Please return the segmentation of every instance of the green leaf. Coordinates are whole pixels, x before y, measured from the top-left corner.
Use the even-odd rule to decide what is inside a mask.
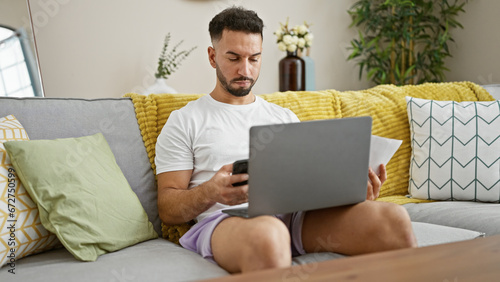
[[[367,78],[376,83],[386,81],[392,72],[397,79],[397,84],[403,84],[408,82],[413,78],[418,79],[418,83],[425,81],[434,81],[443,80],[445,68],[444,58],[451,56],[448,42],[454,42],[450,33],[453,28],[463,28],[459,21],[459,15],[464,12],[464,7],[468,0],[372,0],[361,0],[355,2],[348,13],[352,16],[353,22],[352,26],[356,25],[358,29],[358,39],[351,42],[351,49],[350,59],[356,58],[360,69],[360,80],[364,71],[368,72]],[[410,41],[414,47],[413,55],[414,59],[412,65],[407,67],[404,73],[400,73],[399,64],[391,71],[391,55],[395,56],[397,62],[401,61],[403,55],[407,56],[410,52]]]
[[[377,71],[379,71],[379,68],[374,68],[370,70],[367,75],[368,78],[372,78]]]

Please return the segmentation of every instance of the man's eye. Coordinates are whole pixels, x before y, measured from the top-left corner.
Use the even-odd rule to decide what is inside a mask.
[[[237,58],[229,58],[230,61],[236,61],[239,59]]]

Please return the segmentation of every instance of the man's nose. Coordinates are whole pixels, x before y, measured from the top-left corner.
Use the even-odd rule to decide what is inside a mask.
[[[239,66],[238,73],[238,74],[246,77],[250,76],[250,70],[251,64],[247,61],[249,60],[242,60]]]

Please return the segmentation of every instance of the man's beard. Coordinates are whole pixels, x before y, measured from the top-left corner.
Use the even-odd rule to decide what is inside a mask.
[[[230,81],[232,82],[249,80],[251,84],[248,88],[233,88],[230,86],[220,70],[218,65],[216,65],[216,72],[218,79],[220,82],[222,86],[226,91],[234,96],[238,97],[242,97],[248,95],[250,92],[256,81],[254,79],[247,77],[241,76]]]

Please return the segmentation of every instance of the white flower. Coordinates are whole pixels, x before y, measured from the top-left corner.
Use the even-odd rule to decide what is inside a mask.
[[[287,45],[283,42],[279,42],[278,45],[279,50],[282,51],[286,51],[287,49]]]
[[[304,25],[299,25],[301,26],[297,26],[296,29],[298,34],[303,35],[307,33],[308,32],[308,28]]]
[[[283,43],[285,43],[287,45],[292,44],[293,40],[292,42],[293,39],[291,35],[285,34],[287,35],[284,35],[282,39]]]
[[[304,38],[306,41],[310,42],[312,41],[314,37],[312,33],[309,33],[305,35]]]
[[[313,36],[309,29],[309,25],[305,22],[301,25],[297,25],[293,27],[289,27],[288,18],[285,25],[280,23],[280,27],[274,33],[277,37],[278,49],[282,51],[294,52],[298,50],[298,49],[302,51],[306,48],[310,47],[312,43]]]
[[[298,42],[297,44],[299,48],[304,48],[306,45],[306,40],[303,38],[299,38]]]

